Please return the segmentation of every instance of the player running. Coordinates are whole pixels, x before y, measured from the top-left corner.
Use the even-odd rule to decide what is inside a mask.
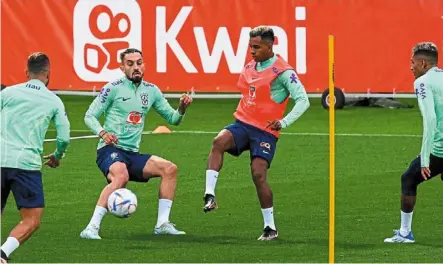
[[[399,230],[394,230],[394,236],[383,240],[387,243],[414,243],[415,239],[411,229],[413,210],[416,202],[417,186],[424,181],[426,181],[443,172],[443,70],[437,67],[438,59],[438,54],[437,47],[432,43],[427,42],[417,44],[413,49],[413,54],[411,60],[411,69],[416,79],[414,83],[415,92],[417,96],[419,106],[423,119],[423,132],[422,145],[420,155],[413,160],[408,168],[401,177],[401,225]]]
[[[114,190],[125,187],[128,181],[145,182],[154,177],[161,177],[159,192],[158,219],[154,230],[154,234],[167,234],[178,235],[185,234],[185,232],[177,230],[173,224],[168,221],[176,188],[177,166],[169,161],[154,155],[138,153],[146,115],[151,108],[155,109],[159,114],[171,124],[178,125],[181,121],[186,109],[192,103],[192,98],[184,94],[180,99],[178,110],[174,110],[169,104],[158,87],[153,84],[143,81],[145,67],[141,51],[130,48],[121,53],[121,69],[126,76],[105,85],[101,92],[90,106],[85,116],[85,123],[93,132],[101,138],[98,144],[96,163],[106,178],[108,183],[101,193],[91,220],[86,228],[81,232],[80,237],[87,239],[102,239],[99,235],[100,224],[107,211],[107,201],[109,196]],[[98,118],[105,112],[104,127],[99,123]]]
[[[56,149],[54,153],[43,157],[47,160],[44,164],[54,168],[58,167],[63,156],[69,144],[70,126],[63,103],[60,98],[47,88],[50,76],[50,61],[46,54],[38,52],[32,54],[28,57],[26,74],[28,81],[23,83],[8,87],[1,91],[1,130],[0,134],[1,156],[0,162],[1,168],[1,208],[2,214],[11,190],[21,215],[21,221],[11,232],[5,243],[1,247],[1,263],[6,263],[11,253],[15,250],[38,229],[42,215],[45,206],[41,170],[42,164],[41,160],[44,138],[51,120],[53,121],[57,132]]]
[[[254,60],[248,63],[244,68],[237,83],[237,87],[242,94],[242,98],[234,115],[236,121],[221,131],[215,138],[209,155],[206,173],[206,188],[204,198],[204,211],[209,212],[217,207],[215,196],[215,188],[219,172],[222,168],[224,151],[238,157],[243,151],[250,150],[251,172],[261,206],[264,222],[264,232],[257,240],[271,240],[277,237],[278,233],[274,223],[273,210],[273,195],[267,180],[267,171],[271,164],[276,148],[276,144],[279,137],[280,129],[288,127],[298,119],[309,107],[309,101],[305,90],[292,67],[279,56],[273,53],[274,33],[272,28],[261,26],[253,29],[250,33],[249,45],[251,54]],[[283,118],[284,113],[289,97],[295,100],[295,107]]]

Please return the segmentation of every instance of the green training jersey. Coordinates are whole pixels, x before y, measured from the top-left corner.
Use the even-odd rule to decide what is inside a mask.
[[[40,170],[42,165],[41,157],[45,135],[51,121],[53,121],[57,132],[56,147],[54,154],[56,158],[61,159],[69,144],[70,130],[70,126],[63,103],[60,98],[48,89],[41,80],[33,79],[27,82],[8,87],[1,91],[1,131],[0,135],[1,153],[1,167],[17,168],[27,170]]]
[[[97,136],[103,129],[107,132],[115,134],[118,138],[118,142],[115,146],[125,150],[138,152],[147,113],[152,108],[172,125],[177,125],[181,122],[182,117],[177,110],[173,109],[165,98],[160,90],[156,85],[143,81],[136,87],[127,77],[123,77],[105,85],[98,96],[93,101],[85,115],[85,123]],[[105,116],[104,126],[101,125],[98,119],[104,113]],[[106,145],[102,138],[100,140],[97,148],[99,149]]]
[[[415,80],[414,85],[415,91],[418,99],[418,103],[423,119],[423,134],[421,152],[421,167],[429,167],[430,153],[438,157],[443,158],[443,70],[436,67],[433,67],[425,74]]]

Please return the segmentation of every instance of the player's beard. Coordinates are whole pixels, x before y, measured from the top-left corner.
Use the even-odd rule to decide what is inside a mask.
[[[132,76],[134,76],[134,72],[131,77],[129,76],[126,77],[130,80],[130,81],[136,85],[139,85],[140,84],[142,80],[144,75],[140,72],[137,73],[141,74],[135,77]]]

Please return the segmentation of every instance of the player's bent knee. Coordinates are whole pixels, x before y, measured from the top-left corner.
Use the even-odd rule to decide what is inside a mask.
[[[254,184],[261,184],[266,182],[266,171],[264,170],[252,170],[252,175]]]
[[[127,168],[125,163],[121,162],[114,162],[109,168],[109,172],[116,175],[121,174],[125,172],[127,172]]]
[[[34,230],[34,231],[38,229],[39,228],[41,224],[41,220],[39,219],[33,219],[31,222],[32,230]]]
[[[37,217],[28,217],[30,218],[23,219],[22,222],[23,223],[27,226],[33,231],[35,231],[40,227],[41,223],[41,219]]]
[[[412,175],[406,172],[402,174],[401,179],[401,190],[403,195],[408,196],[416,196],[417,192],[417,187],[420,182],[417,182]]]
[[[176,178],[178,169],[176,164],[175,166],[175,164],[171,162],[167,162],[167,163],[164,167],[163,173],[165,177],[174,178]]]
[[[116,163],[112,164],[109,170],[110,176],[110,180],[113,182],[120,184],[126,184],[129,180],[129,175],[127,169],[126,164],[125,164],[121,162],[114,162]]]
[[[224,141],[222,137],[218,137],[218,136],[214,138],[212,143],[212,147],[213,149],[222,151],[224,149],[224,145],[225,145]]]
[[[251,167],[251,171],[254,183],[257,185],[257,184],[261,184],[266,182],[266,178],[268,165],[267,161],[261,158],[254,158],[252,161]]]

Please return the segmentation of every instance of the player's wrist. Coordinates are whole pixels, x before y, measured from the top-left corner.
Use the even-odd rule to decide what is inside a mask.
[[[57,149],[53,154],[54,158],[58,160],[60,160],[64,158],[65,157],[65,153],[58,152]]]
[[[280,124],[282,128],[287,128],[288,126],[285,120],[281,119],[283,120],[279,120]]]
[[[102,138],[103,138],[103,137],[107,132],[104,130],[103,130],[99,132],[99,137]]]

